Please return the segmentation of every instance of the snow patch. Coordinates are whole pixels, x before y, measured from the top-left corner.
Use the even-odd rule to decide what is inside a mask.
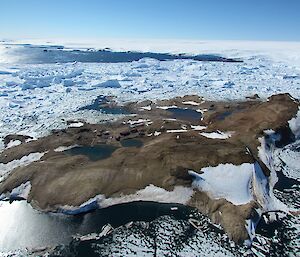
[[[201,135],[208,138],[213,139],[227,139],[231,137],[233,133],[234,132],[224,132],[218,131],[216,132],[201,132],[200,135]]]
[[[196,125],[191,125],[191,129],[194,130],[199,131],[203,130],[207,128],[206,126]]]
[[[60,146],[55,149],[54,148],[54,152],[61,152],[72,149],[72,148],[77,147],[79,146],[77,145],[72,145],[70,146]]]
[[[82,122],[74,122],[76,123],[72,123],[67,126],[69,127],[78,128],[83,126],[85,124]]]
[[[201,104],[193,101],[183,101],[182,104],[189,105],[198,106]]]
[[[128,120],[127,124],[131,125],[130,126],[130,127],[134,127],[144,125],[148,126],[149,125],[152,123],[150,119],[140,119],[136,120]]]
[[[168,130],[165,132],[170,133],[181,133],[189,131],[185,129],[171,129],[173,130]]]
[[[152,108],[150,104],[149,106],[140,107],[141,110],[144,110],[151,111]]]
[[[7,149],[12,147],[20,145],[22,142],[19,140],[11,140],[7,145],[6,147]]]
[[[157,131],[155,131],[153,135],[156,136],[162,135],[161,134],[161,132]]]
[[[165,110],[172,108],[178,108],[178,106],[172,105],[170,106],[157,106],[156,108],[160,109]]]
[[[245,204],[250,202],[253,198],[251,188],[251,184],[253,172],[254,169],[253,164],[248,163],[244,163],[238,166],[231,164],[220,164],[215,167],[207,167],[200,170],[204,173],[200,174],[193,171],[189,171],[189,174],[194,177],[193,186],[201,191],[205,191],[213,198],[217,199],[224,198],[230,202],[236,205]]]

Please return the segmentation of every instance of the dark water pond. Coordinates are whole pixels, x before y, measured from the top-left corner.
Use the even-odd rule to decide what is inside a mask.
[[[64,151],[65,154],[70,155],[84,155],[88,157],[91,161],[96,161],[100,160],[105,159],[111,156],[113,152],[118,148],[116,147],[111,145],[103,144],[99,144],[101,145],[89,146],[80,146],[69,149]]]
[[[109,105],[109,99],[105,96],[101,96],[103,95],[99,96],[89,105],[79,108],[79,110],[92,110],[101,111],[102,113],[109,114],[132,114],[122,106],[115,106]]]
[[[182,120],[194,121],[198,121],[200,120],[202,116],[201,112],[197,112],[197,111],[192,109],[174,108],[170,108],[166,110],[172,113],[172,118]]]
[[[123,147],[138,147],[138,148],[143,146],[143,142],[141,140],[135,139],[124,139],[120,141],[120,142]]]
[[[114,52],[107,49],[97,51],[93,50],[87,51],[66,49],[62,46],[42,46],[26,44],[12,45],[6,44],[7,48],[6,51],[8,55],[14,56],[18,57],[18,63],[51,63],[84,62],[109,63],[128,62],[137,61],[143,58],[153,58],[161,61],[181,59],[191,59],[197,61],[231,62],[241,62],[240,60],[227,58],[217,55],[207,54],[191,56],[192,55],[174,55],[165,53],[139,52],[134,52],[130,51],[124,52]]]
[[[190,208],[176,204],[167,204],[151,202],[135,202],[113,206],[103,209],[99,209],[93,212],[74,216],[59,214],[42,213],[34,209],[25,201],[16,201],[11,203],[7,202],[0,202],[0,218],[1,222],[0,231],[0,251],[6,251],[19,249],[27,247],[32,248],[47,246],[53,246],[59,244],[68,244],[76,233],[82,234],[82,235],[95,232],[99,233],[105,224],[110,223],[114,228],[125,224],[131,221],[151,221],[163,215],[170,215],[177,219],[186,219],[190,212]],[[171,207],[177,207],[176,211]]]

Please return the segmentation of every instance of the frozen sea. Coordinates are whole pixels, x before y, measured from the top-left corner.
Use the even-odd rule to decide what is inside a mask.
[[[113,95],[119,103],[130,101],[141,101],[147,99],[154,100],[168,98],[186,94],[198,94],[206,99],[221,100],[243,100],[247,96],[258,94],[262,99],[277,93],[289,93],[297,99],[300,95],[300,67],[297,62],[291,64],[290,58],[279,60],[261,51],[231,50],[230,52],[222,50],[209,52],[203,51],[204,55],[219,57],[237,58],[243,61],[235,63],[225,62],[198,61],[191,59],[158,60],[159,55],[140,54],[138,60],[118,62],[109,62],[93,56],[99,52],[94,49],[77,49],[56,45],[42,45],[22,44],[10,42],[1,42],[0,47],[0,137],[13,133],[26,134],[36,137],[49,133],[51,129],[63,127],[62,119],[71,119],[82,118],[92,122],[115,118],[115,116],[102,114],[94,111],[80,111],[79,108],[92,102],[98,95]],[[300,52],[300,46],[296,45],[295,49]],[[193,55],[202,54],[201,50]],[[158,58],[149,58],[150,55]]]

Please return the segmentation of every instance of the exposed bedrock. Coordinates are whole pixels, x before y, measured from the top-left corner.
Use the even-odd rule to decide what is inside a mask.
[[[289,120],[295,116],[298,110],[299,102],[286,94],[269,97],[268,101],[254,100],[243,102],[207,102],[196,96],[187,96],[159,102],[132,103],[127,107],[136,112],[137,116],[131,116],[112,123],[93,124],[84,124],[80,127],[69,127],[60,131],[55,131],[49,136],[33,141],[23,143],[5,150],[0,154],[0,162],[6,164],[34,152],[46,152],[41,160],[22,167],[15,168],[0,185],[0,194],[8,192],[25,182],[30,181],[31,189],[28,199],[36,208],[53,211],[63,206],[78,206],[97,195],[101,195],[104,199],[116,199],[127,196],[136,195],[134,199],[138,199],[136,193],[150,185],[158,187],[170,192],[179,186],[193,190],[193,195],[187,200],[175,200],[178,202],[187,204],[197,208],[211,218],[213,222],[220,223],[234,241],[239,242],[249,238],[245,226],[245,220],[250,218],[258,204],[254,201],[241,205],[235,205],[224,199],[212,199],[207,193],[198,191],[192,187],[192,178],[187,172],[191,170],[201,173],[201,169],[207,167],[215,167],[220,164],[231,163],[235,165],[240,165],[244,163],[254,163],[258,158],[257,148],[260,144],[258,138],[264,135],[263,131],[269,129],[290,133],[286,128]],[[62,146],[66,147],[75,145],[86,146],[94,146],[101,144],[107,144],[117,147],[109,157],[99,160],[91,160],[87,155],[71,155],[56,149]],[[198,120],[190,119],[174,118],[167,109],[156,108],[169,105],[201,111],[203,118]],[[133,138],[139,140],[143,143],[137,147],[122,147],[121,140]],[[222,138],[215,137],[214,133],[225,136]],[[251,150],[252,155],[247,151],[247,147]],[[267,167],[263,172],[268,175]],[[198,131],[194,126],[202,127]],[[146,105],[152,107],[143,109]],[[222,132],[231,132],[226,134]]]

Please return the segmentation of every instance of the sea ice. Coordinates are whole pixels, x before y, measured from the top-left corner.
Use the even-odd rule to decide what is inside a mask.
[[[197,94],[208,100],[241,100],[250,95],[257,93],[263,99],[273,94],[288,92],[295,98],[300,98],[300,71],[287,63],[276,60],[267,55],[257,55],[256,51],[246,52],[238,48],[232,52],[233,57],[239,56],[243,58],[243,63],[201,62],[190,60],[159,61],[149,58],[145,58],[138,61],[123,63],[74,63],[36,64],[20,64],[14,59],[4,61],[0,65],[0,70],[4,72],[0,76],[0,137],[4,138],[8,134],[25,134],[36,137],[47,135],[53,129],[65,128],[65,124],[61,124],[61,119],[76,119],[94,123],[104,120],[114,119],[117,117],[91,110],[79,110],[80,108],[93,102],[97,95],[111,95],[116,96],[116,101],[122,104],[129,101],[157,100],[190,94]],[[160,106],[156,108],[169,109],[177,106]],[[196,106],[197,102],[191,101],[184,102]],[[199,49],[193,43],[194,50]],[[5,42],[0,44],[5,47]]]

